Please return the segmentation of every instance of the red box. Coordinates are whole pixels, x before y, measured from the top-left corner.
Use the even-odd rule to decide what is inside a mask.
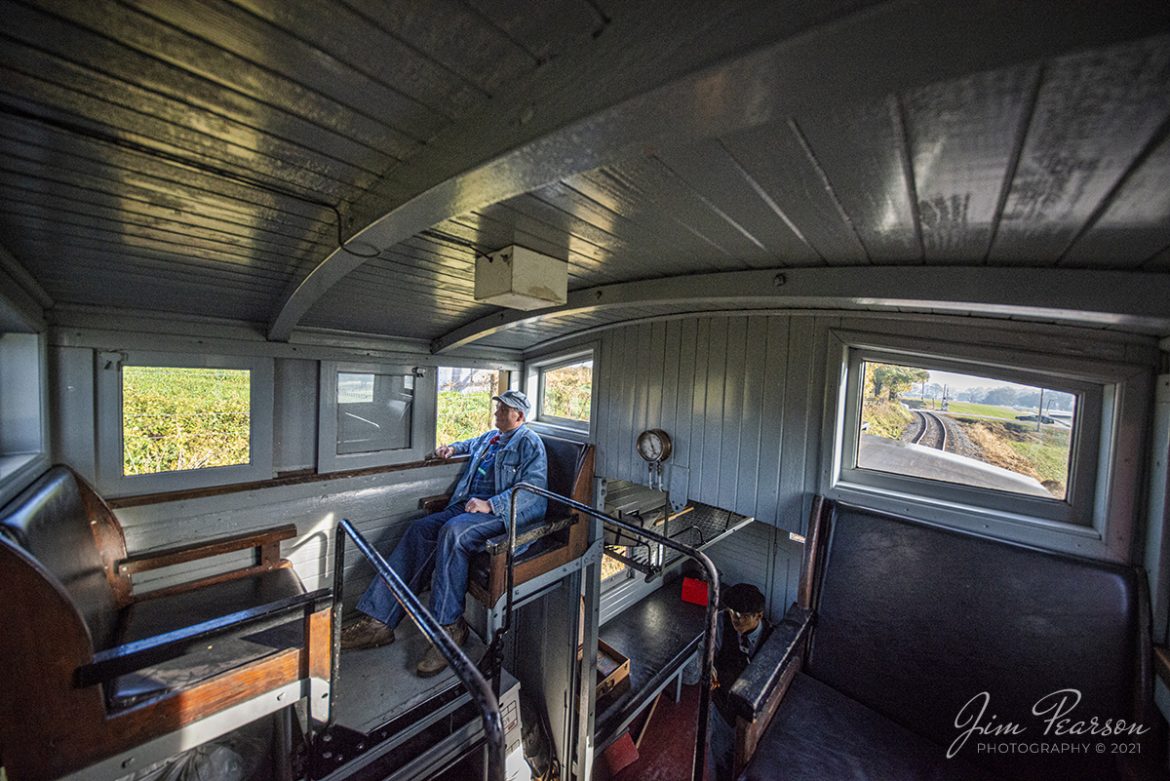
[[[689,577],[684,577],[682,583],[681,599],[685,602],[698,605],[705,607],[708,603],[708,585],[705,581]]]

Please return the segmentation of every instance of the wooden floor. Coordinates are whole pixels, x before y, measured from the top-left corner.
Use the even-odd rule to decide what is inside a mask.
[[[341,657],[339,681],[335,697],[336,719],[338,724],[361,732],[368,733],[455,683],[455,675],[449,668],[439,675],[424,679],[415,675],[415,666],[426,650],[428,643],[411,621],[404,621],[395,631],[397,640],[390,645],[374,649],[344,652]],[[484,645],[472,631],[463,650],[474,664],[478,662],[485,650]]]

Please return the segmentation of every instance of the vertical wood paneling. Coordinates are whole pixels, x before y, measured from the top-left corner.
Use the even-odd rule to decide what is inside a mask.
[[[819,455],[824,403],[824,367],[829,329],[837,319],[805,316],[695,317],[670,322],[632,325],[608,331],[602,337],[606,358],[600,369],[598,444],[604,458],[598,472],[612,479],[647,480],[643,466],[632,447],[640,427],[659,425],[671,434],[676,448],[668,466],[678,493],[685,485],[688,498],[739,512],[785,530],[801,531],[819,478]]]
[[[813,354],[815,321],[811,318],[792,318],[789,332],[788,367],[783,412],[777,517],[776,524],[784,529],[800,531],[803,523],[801,516],[803,503],[801,497],[805,484],[806,460],[808,456],[808,423],[811,404],[820,404],[820,399],[810,399],[820,357]]]
[[[625,342],[622,347],[623,353],[624,374],[622,378],[621,423],[618,440],[612,444],[619,454],[620,474],[624,479],[635,479],[632,460],[634,456],[630,445],[634,432],[636,410],[637,374],[638,357],[637,350],[637,328],[624,329]]]
[[[733,509],[741,514],[754,516],[756,511],[760,460],[761,433],[765,410],[763,405],[765,360],[766,354],[768,317],[746,318],[747,325],[745,349],[746,359],[743,385],[740,444],[738,463],[738,481]]]
[[[750,583],[758,587],[767,599],[771,590],[775,538],[777,534],[784,534],[771,525],[757,522],[749,525],[710,548],[708,552],[720,570],[724,587],[737,583]],[[780,573],[782,577],[787,573]]]
[[[642,431],[646,429],[649,418],[649,405],[650,387],[652,383],[650,368],[652,357],[652,324],[643,322],[638,328],[636,379],[636,410],[633,427],[628,446],[633,451],[636,437]],[[635,469],[640,470],[643,464],[640,458],[635,458],[634,463]]]
[[[757,494],[755,518],[774,523],[778,513],[781,450],[787,382],[789,331],[790,318],[770,316],[767,320],[764,369],[763,416],[760,433],[759,485]]]
[[[710,320],[710,330],[706,385],[706,403],[702,411],[704,432],[702,479],[697,494],[702,501],[719,506],[719,477],[721,470],[723,424],[722,413],[726,364],[728,322],[727,318],[718,317]]]
[[[650,360],[647,366],[648,376],[648,389],[646,427],[662,427],[664,386],[666,381],[665,374],[665,345],[666,323],[660,321],[651,324]]]
[[[704,482],[705,413],[707,402],[707,375],[709,356],[711,319],[703,318],[697,322],[695,358],[692,393],[691,422],[691,446],[690,469],[691,498],[701,498],[701,487]]]
[[[660,426],[673,436],[677,429],[677,402],[679,394],[680,329],[680,323],[677,319],[665,323],[663,342],[664,355]],[[671,460],[677,460],[678,456],[677,450]]]
[[[737,505],[737,493],[739,470],[755,466],[740,463],[740,449],[743,409],[743,391],[746,373],[747,331],[747,318],[728,319],[728,327],[722,409],[710,411],[723,421],[723,434],[721,440],[721,449],[718,506],[734,509]]]
[[[693,434],[692,430],[694,383],[696,357],[698,353],[697,328],[697,319],[688,319],[679,324],[679,356],[676,410],[676,424],[677,436],[673,436],[674,452],[672,458],[676,465],[689,469],[691,465],[691,452],[697,452],[693,446]]]

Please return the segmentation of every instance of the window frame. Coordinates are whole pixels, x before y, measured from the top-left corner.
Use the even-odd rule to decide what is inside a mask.
[[[1140,430],[1148,397],[1149,369],[1110,361],[909,336],[831,331],[827,396],[828,416],[821,490],[830,497],[1019,542],[1101,558],[1125,560],[1132,535],[1135,490],[1141,467],[1124,454],[1140,452]],[[1065,499],[1038,497],[856,467],[861,409],[861,363],[868,360],[973,374],[1073,393],[1077,396],[1077,419],[1071,443],[1069,478]]]
[[[422,461],[434,448],[436,419],[437,367],[398,363],[333,361],[321,361],[319,380],[318,437],[317,472],[326,473]],[[415,381],[411,426],[411,447],[388,449],[339,455],[336,448],[337,426],[337,378],[340,373],[365,373],[395,375],[414,375]]]
[[[583,350],[577,349],[567,353],[560,353],[532,362],[528,369],[528,394],[530,399],[535,399],[533,421],[551,428],[575,432],[581,434],[590,435],[598,400],[597,369],[596,350],[592,347]],[[584,361],[592,361],[590,412],[589,420],[580,421],[544,413],[544,400],[545,376],[547,372],[566,367]]]
[[[37,478],[50,464],[50,442],[48,392],[48,348],[45,332],[6,330],[0,333],[0,339],[11,337],[15,340],[28,343],[0,345],[0,394],[12,393],[18,400],[17,404],[0,403],[0,506],[12,499]],[[20,432],[14,442],[10,432],[14,429]],[[30,389],[35,389],[35,397],[31,399],[27,395]]]
[[[184,490],[271,479],[273,451],[274,363],[273,358],[233,355],[195,355],[182,353],[134,350],[95,352],[95,364],[97,407],[97,481],[99,490],[108,497],[114,497]],[[207,369],[249,370],[249,462],[245,464],[128,476],[123,473],[122,367],[135,366]]]

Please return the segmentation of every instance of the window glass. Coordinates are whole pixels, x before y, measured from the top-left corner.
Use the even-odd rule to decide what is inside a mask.
[[[251,371],[235,369],[166,367],[160,366],[124,366],[121,373],[122,475],[130,476],[250,464],[251,398]]]
[[[933,369],[913,365],[862,361],[864,376],[856,460],[858,468],[1058,500],[1067,499],[1072,448],[1077,421],[1077,395],[1050,388],[1022,384],[986,376]]]
[[[591,357],[582,360],[541,370],[541,417],[548,417],[586,423],[590,420],[592,387],[593,361]]]
[[[438,371],[437,384],[436,444],[447,444],[468,439],[483,433],[493,427],[492,404],[491,398],[496,392],[501,372],[487,369],[440,367]]]
[[[336,453],[340,455],[410,448],[415,377],[410,374],[396,375],[367,372],[337,372],[337,408]]]

